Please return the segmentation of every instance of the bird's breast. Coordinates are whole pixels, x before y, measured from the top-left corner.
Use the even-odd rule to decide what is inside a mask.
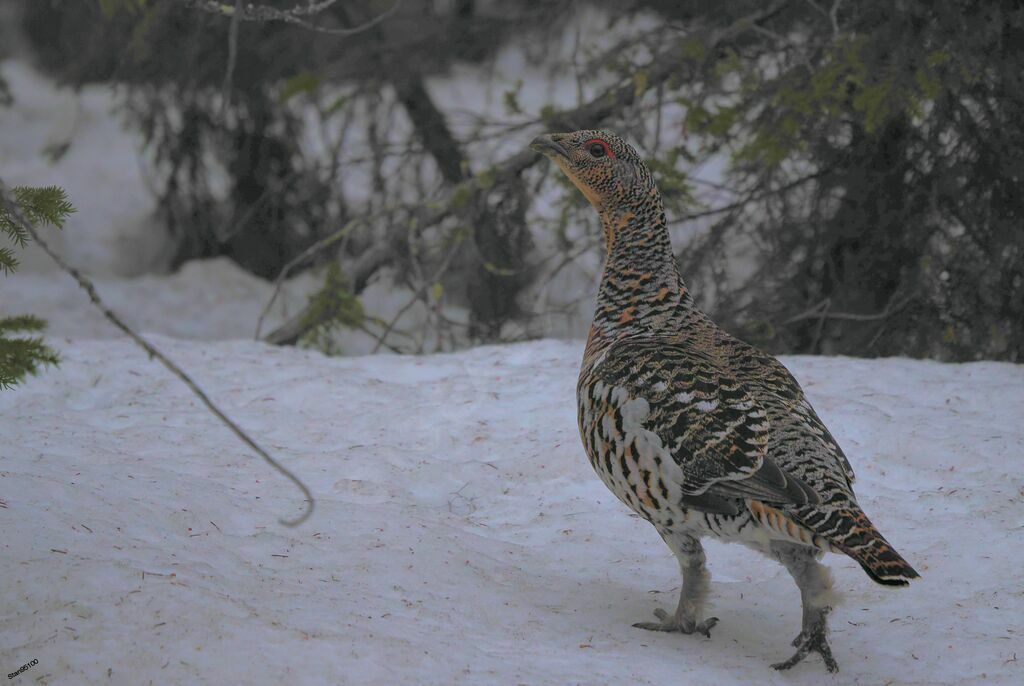
[[[650,415],[650,405],[647,399],[630,394],[624,387],[612,385],[584,375],[578,390],[579,427],[584,448],[591,464],[605,485],[632,510],[656,524],[672,526],[685,519],[686,511],[681,505],[681,472],[658,436],[643,425]]]

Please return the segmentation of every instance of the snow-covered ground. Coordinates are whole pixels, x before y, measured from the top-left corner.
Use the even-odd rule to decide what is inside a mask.
[[[629,625],[676,601],[677,566],[653,529],[627,512],[593,475],[578,443],[573,396],[580,344],[548,341],[435,356],[334,358],[250,342],[198,342],[156,337],[159,346],[186,366],[224,408],[311,486],[318,500],[314,518],[295,530],[277,522],[300,511],[300,496],[213,420],[178,382],[125,340],[56,339],[64,364],[0,398],[0,672],[9,673],[35,658],[39,663],[12,683],[295,684],[1018,684],[1024,682],[1024,599],[1021,583],[1024,482],[1019,468],[1024,431],[1024,367],[992,363],[952,365],[913,361],[799,357],[785,359],[854,461],[862,505],[924,577],[909,588],[894,590],[874,585],[850,559],[828,556],[846,600],[834,613],[832,644],[842,672],[831,677],[815,657],[784,675],[767,665],[787,656],[800,621],[797,591],[783,568],[742,547],[708,543],[713,611],[721,620],[710,638],[646,633]]]
[[[783,569],[744,548],[709,542],[713,611],[721,620],[710,639],[646,633],[629,626],[676,602],[677,566],[655,532],[621,506],[592,473],[578,442],[573,395],[581,343],[547,341],[434,356],[334,358],[247,341],[273,288],[224,260],[197,262],[158,277],[168,240],[155,222],[137,135],[123,131],[110,88],[59,89],[17,58],[0,63],[17,103],[0,111],[0,175],[8,184],[65,185],[79,211],[53,242],[75,264],[93,275],[105,300],[193,374],[220,405],[311,486],[318,500],[314,518],[295,530],[277,522],[300,512],[300,495],[208,415],[184,387],[99,318],[72,281],[30,249],[18,274],[0,279],[0,316],[30,311],[50,320],[50,339],[65,361],[15,390],[0,392],[0,675],[39,662],[10,683],[69,684],[620,684],[1024,684],[1023,479],[1019,466],[1024,435],[1024,367],[990,363],[950,365],[902,360],[786,359],[855,463],[861,502],[882,530],[924,576],[907,590],[875,586],[850,559],[829,557],[847,601],[833,614],[833,647],[842,671],[831,677],[815,657],[784,675],[767,665],[788,656],[799,624],[799,594]],[[502,78],[457,72],[430,85],[470,113],[502,107]],[[362,298],[381,317],[398,310],[405,298],[380,279]],[[303,305],[313,277],[289,284],[264,331]],[[531,107],[552,98],[551,80],[528,78],[520,100]],[[500,64],[509,83],[525,66],[510,53]],[[370,347],[355,335],[341,343],[350,354]],[[71,142],[53,165],[39,153]],[[455,113],[456,128],[472,120]]]

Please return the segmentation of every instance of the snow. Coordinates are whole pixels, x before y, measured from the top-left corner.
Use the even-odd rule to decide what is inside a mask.
[[[832,616],[832,645],[842,671],[832,677],[815,656],[785,675],[767,666],[790,655],[800,616],[798,592],[783,568],[740,546],[707,542],[714,614],[721,620],[710,638],[646,633],[629,626],[676,602],[678,566],[656,533],[617,501],[590,470],[577,435],[573,392],[582,343],[547,341],[420,357],[334,357],[247,341],[273,288],[224,259],[188,263],[176,274],[160,276],[168,239],[155,220],[137,135],[123,131],[114,90],[94,85],[75,92],[58,88],[20,59],[0,62],[17,104],[0,110],[0,176],[10,185],[62,184],[79,210],[63,232],[48,234],[72,263],[93,275],[103,299],[187,369],[224,409],[314,490],[318,508],[309,523],[291,530],[277,521],[301,512],[296,489],[252,455],[175,380],[97,315],[75,284],[30,250],[19,273],[0,279],[0,316],[29,311],[46,318],[63,363],[0,398],[0,674],[39,660],[11,683],[412,684],[1015,684],[1024,682],[1024,610],[1019,543],[1024,524],[1024,480],[1019,469],[1024,434],[1024,367],[993,363],[950,365],[898,359],[785,358],[855,465],[860,500],[877,525],[924,576],[906,590],[877,587],[849,558],[827,556],[845,600]],[[509,51],[498,60],[498,76],[459,71],[430,85],[469,113],[503,114],[501,93],[526,72],[520,100],[527,109],[574,93]],[[316,279],[308,275],[288,284],[264,331],[300,309]],[[379,279],[363,294],[368,310],[387,319],[408,297]],[[592,286],[576,273],[551,286],[551,300]],[[341,340],[348,353],[368,352],[373,342],[354,334]],[[66,154],[51,164],[39,152],[71,141]],[[474,120],[455,112],[452,125],[467,128]],[[478,152],[495,152],[502,142],[484,140]],[[553,324],[546,331],[579,332],[577,326]],[[404,324],[414,329],[424,315],[416,310]]]
[[[96,287],[104,301],[134,327],[175,337],[200,340],[253,337],[257,320],[265,304],[272,297],[273,285],[244,271],[227,258],[188,262],[175,274],[121,279],[109,277],[97,280]],[[4,279],[0,287],[5,296],[0,304],[0,316],[32,313],[47,319],[49,335],[108,339],[121,333],[90,305],[88,297],[73,280],[61,273],[26,271]],[[300,288],[286,288],[264,325],[263,334],[302,308],[312,287],[311,279],[303,278]]]
[[[8,82],[15,101],[13,107],[0,107],[0,176],[7,185],[63,186],[78,211],[63,232],[49,231],[50,241],[76,266],[90,273],[111,273],[121,276],[133,276],[166,266],[171,238],[153,217],[156,202],[148,187],[146,164],[140,152],[142,135],[125,131],[123,114],[117,109],[118,99],[113,87],[95,85],[85,86],[79,92],[59,87],[19,58],[0,61],[0,73]],[[22,271],[52,269],[52,265],[36,248],[30,248],[23,257]],[[65,154],[53,161],[46,151],[67,145]]]
[[[277,522],[300,512],[300,496],[207,414],[181,384],[124,339],[55,339],[65,362],[13,391],[0,392],[0,669],[6,673],[38,658],[21,683],[541,684],[897,684],[1022,683],[1024,604],[1020,582],[1024,484],[1018,467],[1024,434],[1024,367],[995,363],[952,365],[897,359],[785,358],[854,462],[860,499],[873,520],[924,577],[905,590],[875,586],[849,558],[827,556],[845,600],[832,615],[832,644],[842,671],[833,677],[814,656],[785,675],[768,665],[789,655],[800,622],[798,593],[782,567],[741,546],[707,542],[714,614],[722,619],[710,638],[647,633],[629,626],[676,602],[677,567],[658,535],[607,492],[585,460],[576,432],[573,394],[581,343],[545,341],[424,357],[385,356],[338,358],[244,341],[200,342],[154,336],[158,345],[187,368],[230,414],[309,484],[319,501],[312,520],[292,530]]]

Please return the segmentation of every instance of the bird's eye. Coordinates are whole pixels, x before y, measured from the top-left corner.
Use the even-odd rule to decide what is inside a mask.
[[[592,138],[583,142],[583,145],[591,157],[599,159],[607,157],[612,158],[617,157],[611,149],[606,141],[599,138]]]

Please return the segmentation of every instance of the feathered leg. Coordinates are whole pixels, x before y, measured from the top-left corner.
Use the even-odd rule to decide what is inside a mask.
[[[683,582],[679,600],[675,614],[670,616],[663,608],[655,609],[654,614],[661,622],[635,622],[634,627],[655,631],[676,632],[687,634],[698,632],[710,638],[710,630],[719,620],[715,617],[702,620],[704,602],[709,588],[710,576],[705,565],[706,558],[702,545],[698,539],[689,535],[660,532],[664,539],[679,561]]]
[[[782,542],[772,542],[770,551],[789,571],[800,590],[803,610],[802,630],[793,642],[797,649],[796,653],[788,660],[771,665],[777,670],[789,669],[801,661],[812,651],[820,653],[829,672],[839,671],[827,640],[827,616],[832,609],[830,600],[832,584],[831,575],[825,566],[817,562],[815,550],[805,546]]]

